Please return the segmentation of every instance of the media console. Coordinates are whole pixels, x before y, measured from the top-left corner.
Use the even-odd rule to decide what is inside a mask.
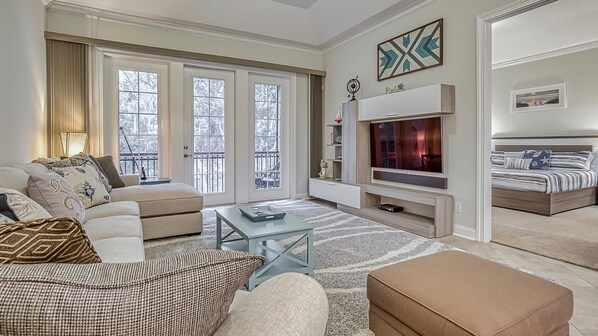
[[[338,209],[346,212],[410,232],[429,238],[451,235],[453,231],[453,197],[450,195],[416,190],[412,190],[376,184],[361,185],[363,192],[362,201],[360,209],[340,204],[336,205]],[[405,209],[401,212],[393,213],[378,209],[379,205],[385,203],[397,205]]]

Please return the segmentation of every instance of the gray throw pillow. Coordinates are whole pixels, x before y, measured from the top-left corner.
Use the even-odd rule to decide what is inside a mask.
[[[125,187],[125,184],[121,178],[119,173],[114,163],[113,157],[110,155],[100,157],[91,157],[96,163],[102,171],[108,180],[110,184],[113,188],[120,188]]]
[[[28,182],[28,192],[31,198],[37,202],[54,217],[69,217],[77,219],[80,223],[85,223],[86,219],[86,211],[84,206],[71,185],[68,181],[53,171],[49,171],[39,174],[31,173]]]

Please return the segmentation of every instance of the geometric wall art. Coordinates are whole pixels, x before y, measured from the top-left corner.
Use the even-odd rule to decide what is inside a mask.
[[[443,64],[443,18],[432,22],[379,44],[377,48],[378,81],[418,71]]]

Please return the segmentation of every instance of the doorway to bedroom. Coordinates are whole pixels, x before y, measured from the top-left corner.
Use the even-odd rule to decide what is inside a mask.
[[[485,179],[486,188],[491,189],[491,215],[490,219],[491,241],[581,266],[598,270],[598,208],[596,204],[598,177],[597,161],[593,152],[598,149],[598,121],[595,115],[597,104],[594,97],[597,87],[594,80],[598,75],[594,60],[598,58],[598,26],[593,19],[598,11],[598,3],[578,0],[553,2],[492,24],[492,59],[490,103],[491,117],[491,175]],[[557,33],[553,28],[556,22],[560,28]]]

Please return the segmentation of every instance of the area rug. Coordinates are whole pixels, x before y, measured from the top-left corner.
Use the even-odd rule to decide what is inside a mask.
[[[366,296],[366,281],[368,272],[382,267],[413,258],[453,249],[447,245],[393,228],[305,200],[289,200],[269,203],[314,225],[314,242],[315,278],[325,289],[328,295],[330,311],[327,334],[331,336],[336,335],[351,336],[371,335],[368,326],[368,313],[369,303]],[[215,212],[207,208],[204,212],[204,233],[200,235],[151,241],[145,244],[146,259],[152,259],[196,249],[215,248]],[[305,258],[305,245],[301,245],[292,250],[296,254]]]
[[[493,207],[492,236],[492,242],[508,246],[591,269],[598,270],[598,206],[591,206],[556,214],[550,217],[525,212]]]

